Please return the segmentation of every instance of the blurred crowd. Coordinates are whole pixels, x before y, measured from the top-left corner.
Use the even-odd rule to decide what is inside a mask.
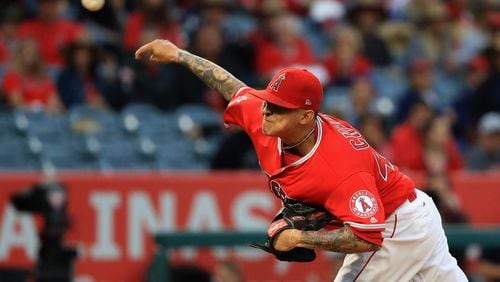
[[[208,104],[215,111],[222,112],[226,103],[191,73],[178,65],[158,65],[134,60],[133,53],[142,44],[156,38],[165,38],[196,54],[220,64],[250,86],[262,88],[277,70],[286,66],[304,67],[314,72],[323,83],[325,92],[323,111],[344,119],[360,129],[370,143],[403,169],[418,170],[437,175],[463,169],[480,170],[494,170],[500,167],[500,5],[496,0],[358,0],[354,1],[326,0],[307,1],[279,0],[107,0],[103,9],[93,12],[85,10],[78,0],[5,0],[0,8],[0,80],[1,102],[13,108],[26,108],[56,114],[63,114],[75,106],[83,104],[118,112],[132,102],[149,103],[165,111],[171,111],[184,104]],[[214,168],[238,168],[238,162],[228,160],[232,153],[216,157]],[[243,141],[241,147],[251,146],[236,132],[230,138]],[[225,148],[225,152],[242,148]]]

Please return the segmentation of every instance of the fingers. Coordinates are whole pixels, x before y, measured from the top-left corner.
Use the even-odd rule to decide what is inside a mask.
[[[153,54],[151,56],[150,54],[149,60],[152,62],[160,62],[157,57]]]
[[[152,42],[150,42],[140,47],[135,53],[135,59],[140,59],[142,58],[144,54],[151,52],[152,48]]]

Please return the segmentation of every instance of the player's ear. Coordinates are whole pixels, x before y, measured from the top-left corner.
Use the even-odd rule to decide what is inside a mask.
[[[302,112],[301,123],[304,124],[308,124],[314,121],[315,116],[315,112],[312,110],[304,110],[303,114]]]

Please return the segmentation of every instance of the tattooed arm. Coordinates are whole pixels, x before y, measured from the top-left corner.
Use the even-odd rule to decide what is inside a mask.
[[[295,229],[289,229],[282,232],[275,242],[274,247],[278,250],[284,251],[289,250],[295,247],[303,247],[313,249],[321,249],[334,252],[349,253],[356,253],[372,251],[377,251],[381,247],[377,245],[364,240],[355,235],[349,227],[344,226],[337,230],[333,231],[327,231],[323,230],[317,231],[302,231]]]
[[[221,93],[226,100],[231,100],[232,94],[245,84],[237,79],[230,73],[221,67],[207,60],[183,50],[179,52],[179,58],[178,62],[188,68],[203,81],[209,86],[218,92]]]
[[[190,53],[185,50],[179,48],[169,41],[157,39],[140,47],[135,54],[136,59],[143,59],[160,63],[177,63],[186,67],[210,87],[220,93],[226,100],[230,100],[234,92],[245,84],[236,78],[230,73],[216,64],[210,61]]]

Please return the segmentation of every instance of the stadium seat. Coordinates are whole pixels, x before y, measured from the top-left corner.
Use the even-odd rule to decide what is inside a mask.
[[[150,104],[142,103],[133,103],[128,105],[122,110],[121,115],[123,125],[126,131],[133,134],[138,134],[139,130],[143,127],[143,124],[157,119],[162,115],[158,108]]]
[[[36,159],[29,153],[26,142],[18,136],[12,135],[8,138],[0,140],[0,170],[4,171],[21,170],[34,170],[39,168],[39,164]]]
[[[123,125],[126,131],[130,134],[143,137],[147,136],[179,134],[179,130],[173,113],[165,113],[153,106],[149,104],[135,103],[126,107],[122,112],[121,116]]]
[[[15,110],[13,113],[14,126],[21,135],[37,137],[41,142],[58,143],[60,139],[65,139],[69,133],[67,121],[63,116],[48,115],[43,112],[36,112],[25,110]]]
[[[120,120],[116,114],[106,110],[84,105],[80,105],[71,108],[68,117],[69,126],[73,133],[82,136],[93,136],[100,141],[123,138],[125,134],[123,129],[120,124]]]
[[[118,139],[108,143],[101,143],[100,151],[98,155],[99,159],[99,165],[101,170],[119,170],[123,169],[146,170],[154,168],[154,161],[141,155],[139,149],[139,144],[130,139]]]
[[[14,133],[14,127],[12,115],[11,111],[6,107],[4,107],[0,106],[0,139],[8,138],[8,137],[10,133]]]
[[[157,143],[157,168],[161,170],[165,169],[180,170],[195,170],[204,169],[208,168],[208,162],[202,158],[196,156],[194,145],[190,140],[180,139],[173,139],[169,140],[164,140],[164,143]]]
[[[43,146],[41,160],[42,163],[50,163],[55,169],[60,170],[89,170],[97,168],[97,162],[93,159],[85,155],[74,139],[69,138],[57,143],[42,143]]]
[[[185,133],[190,131],[194,128],[202,128],[205,135],[209,135],[215,132],[221,132],[222,120],[221,114],[215,112],[209,107],[205,105],[197,104],[187,104],[178,107],[176,112],[178,125],[181,131]]]

